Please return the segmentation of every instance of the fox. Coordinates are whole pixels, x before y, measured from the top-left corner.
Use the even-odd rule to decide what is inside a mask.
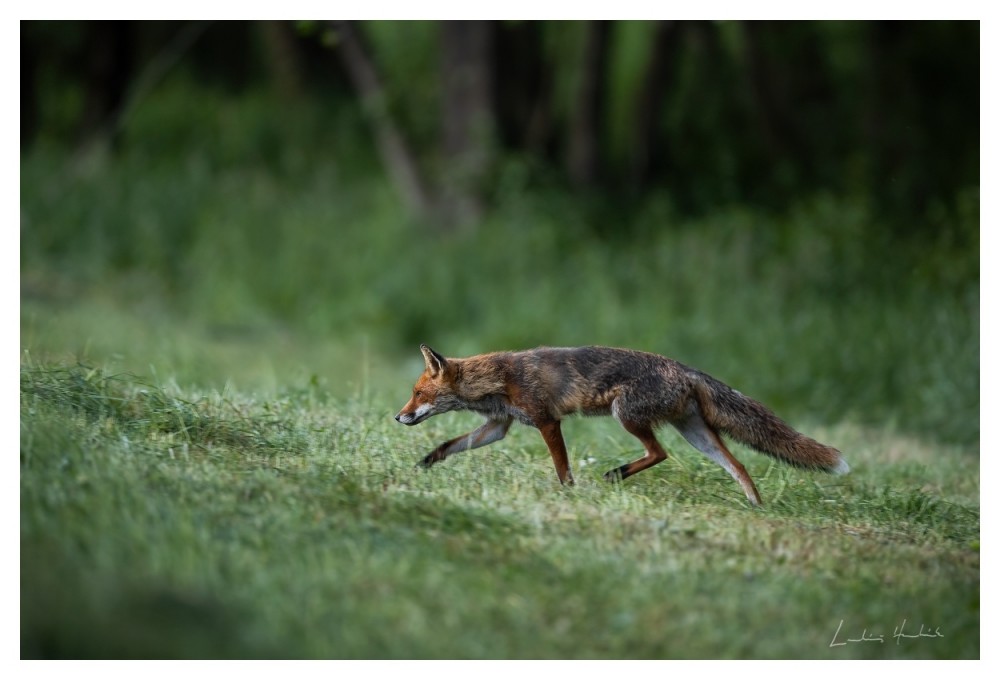
[[[587,416],[611,416],[644,446],[645,456],[606,472],[604,479],[617,483],[665,460],[668,456],[653,431],[666,423],[674,427],[689,444],[723,468],[738,483],[752,506],[761,506],[760,494],[744,466],[732,455],[720,435],[724,435],[791,466],[845,475],[850,468],[838,450],[820,443],[794,430],[765,406],[703,372],[658,354],[628,349],[597,346],[577,347],[540,347],[528,350],[495,352],[462,358],[447,358],[425,344],[419,346],[426,365],[412,390],[412,396],[395,417],[395,421],[412,427],[437,414],[453,411],[472,411],[485,416],[485,422],[475,430],[441,443],[416,464],[428,468],[455,454],[503,440],[514,420],[538,429],[549,450],[560,484],[571,485],[575,483],[560,425],[564,417],[577,413]]]

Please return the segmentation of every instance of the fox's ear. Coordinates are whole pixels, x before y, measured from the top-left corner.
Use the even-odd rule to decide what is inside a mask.
[[[435,377],[445,370],[447,363],[447,359],[427,345],[421,344],[420,349],[425,359],[426,369],[428,373],[431,377]]]

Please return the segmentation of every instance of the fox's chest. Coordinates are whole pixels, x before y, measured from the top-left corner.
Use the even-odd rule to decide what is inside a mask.
[[[469,403],[469,409],[488,418],[496,420],[515,419],[523,424],[535,426],[537,422],[537,416],[518,405],[516,405],[504,396],[500,395],[492,395]]]

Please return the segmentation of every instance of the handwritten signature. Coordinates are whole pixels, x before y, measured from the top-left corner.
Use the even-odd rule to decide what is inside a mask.
[[[933,638],[944,638],[938,626],[932,629],[921,624],[918,633],[906,633],[907,618],[903,620],[895,629],[890,639],[895,639],[897,646],[904,639]],[[845,621],[841,620],[830,643],[830,647],[844,646],[850,643],[875,642],[884,644],[886,640],[885,634],[870,634],[867,628],[863,629],[860,638],[845,638],[841,641],[838,640]]]

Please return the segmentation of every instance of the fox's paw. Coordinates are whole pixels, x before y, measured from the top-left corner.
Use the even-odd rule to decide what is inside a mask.
[[[616,468],[607,472],[603,476],[604,480],[612,483],[617,482],[621,482],[623,479],[623,468],[627,466],[621,466],[623,467]]]
[[[435,450],[430,453],[420,460],[416,465],[416,467],[429,468],[436,463],[439,462],[445,458],[444,454],[439,450]]]

